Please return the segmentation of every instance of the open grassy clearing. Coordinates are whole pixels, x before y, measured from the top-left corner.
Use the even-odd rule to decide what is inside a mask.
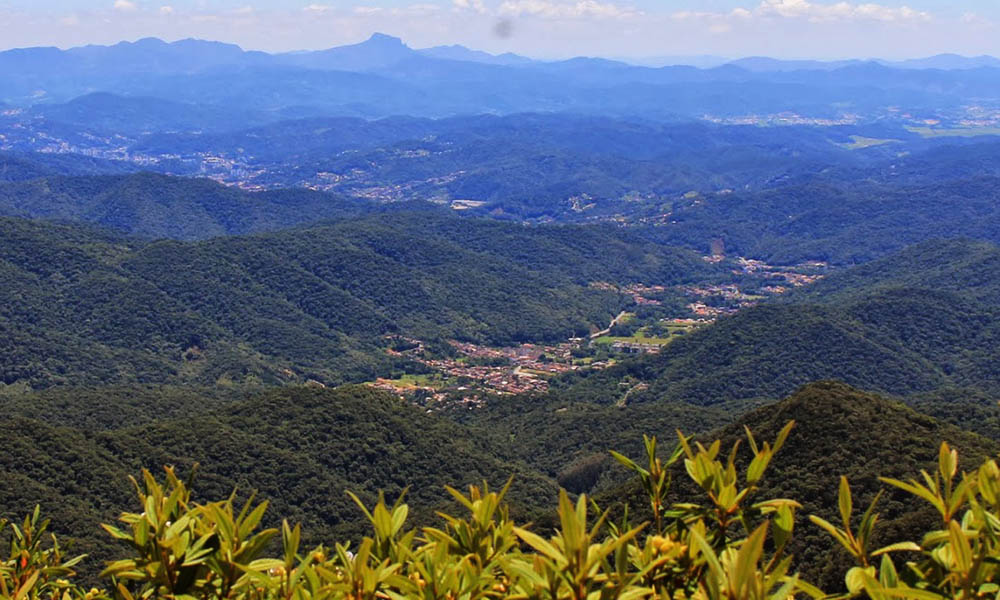
[[[895,143],[899,143],[902,141],[895,139],[885,139],[873,138],[857,135],[851,135],[852,143],[844,143],[836,144],[849,150],[857,150],[889,144]]]
[[[939,129],[928,127],[914,127],[910,126],[905,129],[926,138],[957,137],[1000,136],[1000,127],[980,128],[963,128]]]
[[[602,336],[594,340],[594,343],[600,345],[610,345],[617,342],[641,344],[664,346],[671,342],[674,338],[658,337],[649,337],[641,333],[636,333],[635,335],[627,337],[607,336]]]
[[[455,382],[450,378],[445,377],[440,374],[406,374],[397,379],[387,380],[389,379],[382,380],[383,382],[402,389],[409,389],[428,388],[441,389]]]

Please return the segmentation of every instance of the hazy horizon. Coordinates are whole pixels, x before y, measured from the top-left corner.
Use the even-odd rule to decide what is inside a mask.
[[[243,49],[282,52],[323,49],[365,41],[375,31],[402,38],[412,48],[458,44],[496,54],[510,52],[545,60],[582,56],[597,56],[645,62],[663,57],[727,57],[767,56],[782,59],[840,60],[849,58],[896,60],[950,53],[971,56],[1000,54],[1000,8],[982,0],[863,3],[796,0],[720,0],[660,2],[652,0],[382,0],[341,2],[336,0],[281,2],[274,0],[157,0],[51,0],[40,6],[27,0],[0,0],[0,25],[6,33],[0,49],[51,46],[63,48],[155,37],[170,41],[193,38],[239,44]]]
[[[202,42],[215,43],[237,46],[245,52],[262,52],[275,55],[314,52],[348,45],[361,44],[379,35],[400,39],[403,44],[414,50],[419,51],[439,47],[459,46],[474,51],[486,52],[495,55],[512,54],[539,61],[554,61],[585,57],[596,58],[630,63],[640,66],[659,64],[681,64],[707,68],[740,60],[757,58],[790,61],[834,62],[847,61],[881,61],[892,62],[924,59],[945,55],[953,55],[965,58],[998,57],[1000,50],[995,54],[965,54],[953,52],[893,57],[879,56],[855,56],[849,55],[832,57],[809,55],[790,55],[786,56],[758,54],[731,55],[727,56],[705,53],[645,55],[619,55],[571,54],[556,56],[542,56],[516,50],[494,51],[459,43],[444,43],[422,46],[411,44],[404,38],[391,32],[374,30],[363,38],[332,46],[301,48],[289,50],[270,50],[254,47],[248,47],[235,41],[187,36],[170,37],[152,36],[142,36],[107,42],[92,42],[68,45],[44,44],[13,46],[0,46],[0,52],[38,48],[57,48],[64,51],[91,46],[108,47],[120,44],[133,44],[146,40],[154,39],[169,44],[190,40]]]

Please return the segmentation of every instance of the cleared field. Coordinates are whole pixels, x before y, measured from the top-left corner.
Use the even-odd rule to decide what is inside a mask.
[[[521,368],[520,373],[543,379],[549,379],[555,376],[555,374],[544,371],[534,370],[535,369]]]
[[[851,135],[852,143],[837,144],[849,150],[857,150],[895,143],[900,143],[900,140],[892,139],[886,139],[872,138],[856,135]]]
[[[984,128],[965,128],[937,129],[929,127],[916,127],[908,126],[906,129],[925,138],[960,137],[1000,136],[1000,127]]]
[[[486,204],[485,201],[465,200],[454,200],[451,204],[451,208],[455,210],[467,210],[481,207]]]
[[[610,345],[618,342],[665,346],[671,342],[673,338],[655,337],[648,337],[642,334],[636,334],[629,337],[602,336],[595,339],[594,343],[600,345]]]
[[[401,389],[433,388],[438,389],[445,387],[450,383],[448,379],[438,374],[408,374],[396,379],[383,379],[382,382],[389,384]]]

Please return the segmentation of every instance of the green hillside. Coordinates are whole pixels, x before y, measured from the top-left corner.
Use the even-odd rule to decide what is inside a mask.
[[[370,504],[377,489],[393,498],[408,488],[415,523],[430,522],[434,510],[446,504],[445,483],[458,486],[486,479],[495,485],[515,475],[511,498],[514,514],[548,528],[556,486],[597,490],[598,502],[619,509],[624,501],[632,505],[634,519],[645,519],[638,490],[618,465],[596,462],[614,447],[636,457],[642,433],[658,435],[668,449],[677,430],[702,431],[726,417],[707,409],[646,405],[624,409],[553,405],[521,413],[515,404],[503,403],[465,424],[423,412],[379,391],[350,385],[333,390],[292,386],[242,398],[198,397],[195,392],[169,389],[50,391],[8,405],[10,417],[2,426],[7,449],[0,461],[0,477],[16,484],[0,490],[0,515],[17,515],[37,502],[56,524],[56,532],[77,550],[93,553],[92,565],[111,554],[111,545],[96,527],[132,503],[127,475],[169,464],[187,474],[199,462],[195,488],[202,499],[225,497],[234,487],[243,496],[255,491],[272,502],[271,518],[284,517],[303,524],[310,543],[357,537],[364,527],[344,490],[356,491]],[[1000,449],[996,443],[916,412],[899,403],[834,382],[819,382],[803,387],[787,399],[744,415],[734,424],[699,435],[706,439],[722,438],[725,448],[743,436],[744,424],[760,439],[772,439],[789,419],[798,423],[763,483],[762,496],[795,498],[804,505],[792,550],[806,576],[831,590],[840,587],[847,560],[821,531],[804,521],[807,514],[834,515],[838,476],[847,474],[855,491],[856,504],[862,506],[882,487],[877,476],[907,477],[934,464],[937,446],[943,439],[958,448],[966,468]],[[884,523],[877,530],[876,544],[893,542],[933,523],[913,500],[892,492],[879,504]],[[688,501],[700,496],[679,473],[671,500]],[[124,425],[111,411],[129,408],[137,415]],[[166,400],[161,413],[151,401],[158,393]],[[84,417],[90,408],[94,415],[72,426],[74,412]]]
[[[714,277],[722,271],[689,252],[660,247],[611,228],[523,226],[419,212],[388,214],[265,235],[221,238],[199,242],[146,242],[94,230],[0,218],[0,382],[9,385],[49,386],[133,383],[270,384],[316,380],[333,385],[398,372],[399,362],[383,352],[384,335],[400,333],[430,339],[454,338],[498,344],[548,340],[561,341],[605,324],[628,304],[620,295],[588,287],[592,281],[674,283]]]
[[[820,379],[839,379],[857,387],[900,396],[923,394],[950,387],[974,388],[993,395],[1000,394],[996,385],[1000,328],[1000,312],[997,307],[1000,249],[990,244],[962,240],[920,244],[879,261],[835,273],[816,284],[719,321],[667,346],[658,356],[641,359],[586,378],[572,377],[564,380],[565,392],[615,402],[622,395],[613,393],[618,380],[627,376],[650,385],[648,390],[631,396],[630,401],[679,401],[702,405],[723,405],[731,409],[785,396],[801,385]]]
[[[351,489],[371,504],[380,489],[393,499],[409,487],[416,520],[426,522],[446,499],[445,484],[461,486],[486,480],[497,486],[513,475],[517,480],[511,496],[515,512],[526,520],[554,502],[556,483],[515,459],[476,430],[426,414],[386,394],[366,387],[344,387],[335,390],[284,388],[235,401],[202,398],[200,409],[192,403],[184,412],[165,409],[158,417],[152,405],[131,410],[150,419],[145,423],[112,428],[113,415],[68,427],[64,415],[48,412],[57,406],[40,401],[31,419],[17,414],[31,412],[27,401],[0,424],[6,448],[0,461],[0,478],[9,483],[0,490],[0,515],[11,517],[38,503],[53,520],[57,532],[75,541],[77,551],[94,552],[96,561],[107,556],[109,545],[98,524],[111,521],[134,500],[128,478],[144,467],[158,472],[163,465],[174,465],[185,475],[197,461],[197,488],[201,498],[225,497],[237,487],[243,496],[255,491],[273,503],[272,518],[284,517],[304,523],[313,542],[354,537],[363,530],[359,512],[344,492]],[[59,394],[79,412],[140,404],[129,389],[105,389],[100,392],[106,400],[95,407],[93,392]]]
[[[958,293],[971,300],[995,304],[1000,302],[1000,247],[994,244],[966,239],[937,239],[914,245],[884,258],[840,272],[815,284],[798,290],[787,299],[794,301],[836,302],[852,296],[882,289],[907,288],[932,289]]]
[[[21,152],[0,152],[0,182],[18,182],[47,177],[67,176],[129,174],[138,170],[136,166],[128,162],[106,160],[78,154],[32,153]]]
[[[804,576],[830,592],[843,587],[843,573],[852,562],[824,531],[806,521],[806,516],[814,513],[837,523],[837,490],[840,475],[847,476],[854,491],[855,510],[862,511],[884,485],[877,478],[881,476],[905,479],[916,476],[920,469],[934,469],[940,442],[945,441],[959,450],[962,468],[971,469],[1000,449],[997,443],[914,411],[898,402],[836,382],[817,382],[803,387],[783,401],[750,412],[731,425],[697,437],[707,440],[721,439],[726,452],[737,440],[744,439],[740,462],[745,464],[751,457],[745,443],[744,426],[749,427],[758,440],[773,440],[789,420],[797,424],[761,484],[761,497],[795,499],[802,504],[791,550]],[[912,537],[914,531],[928,530],[935,521],[924,505],[899,492],[889,490],[878,506],[883,522],[876,529],[875,548]],[[633,483],[601,494],[604,502],[615,503],[627,498],[637,521],[645,517],[639,487]],[[687,478],[678,472],[672,501],[685,502],[699,494]],[[677,438],[669,431],[654,431],[669,449]]]
[[[669,435],[678,429],[693,433],[705,432],[732,422],[738,415],[716,407],[695,406],[681,402],[644,403],[620,408],[554,394],[547,397],[502,397],[494,399],[481,409],[470,411],[458,407],[447,415],[464,424],[477,427],[494,438],[498,446],[556,480],[559,484],[576,493],[587,492],[621,483],[627,474],[616,467],[608,454],[609,448],[637,454],[642,450],[642,434]]]
[[[862,171],[839,176],[813,176],[793,179],[782,185],[754,192],[722,193],[696,197],[685,202],[675,202],[668,226],[652,228],[649,235],[664,242],[702,248],[715,238],[724,239],[728,253],[759,258],[775,264],[793,264],[808,260],[820,260],[843,266],[860,264],[881,258],[912,245],[935,239],[964,237],[1000,243],[1000,212],[997,193],[999,179],[995,176],[980,175],[959,179],[952,175],[929,181],[914,181],[900,175],[887,183],[871,181]]]
[[[172,177],[150,173],[124,175],[46,177],[0,184],[0,215],[96,224],[143,237],[189,240],[276,230],[317,221],[361,214],[370,210],[367,202],[301,189],[292,189],[253,193],[227,187],[210,180]],[[24,172],[33,168],[36,175],[43,175],[49,167],[44,164],[7,161],[2,168]]]

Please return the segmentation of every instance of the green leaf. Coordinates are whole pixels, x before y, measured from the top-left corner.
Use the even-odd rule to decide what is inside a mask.
[[[957,522],[953,520],[949,522],[949,537],[952,550],[952,555],[959,570],[963,573],[968,573],[972,567],[972,556],[973,552],[965,533]]]
[[[857,550],[854,545],[849,539],[846,533],[837,528],[825,520],[815,515],[810,515],[809,520],[816,525],[824,529],[836,540],[855,557],[857,558]]]
[[[838,506],[845,532],[851,530],[850,519],[852,511],[852,496],[847,477],[841,476],[840,480],[838,498]]]
[[[241,539],[246,539],[250,534],[260,523],[269,505],[269,504],[266,500],[259,505],[248,515],[240,522],[238,533]]]
[[[271,569],[285,568],[285,563],[283,560],[275,559],[258,559],[251,562],[245,566],[237,565],[241,568],[248,571],[265,572]]]
[[[914,481],[909,482],[905,482],[891,478],[879,477],[880,481],[901,489],[926,500],[934,506],[943,516],[947,510],[942,499],[930,490]]]
[[[898,543],[892,544],[879,549],[872,553],[872,556],[878,556],[892,552],[901,552],[905,551],[912,552],[918,552],[923,549],[917,544],[912,542],[900,542]]]
[[[849,592],[856,594],[864,589],[865,583],[865,576],[874,577],[876,568],[872,567],[863,568],[858,566],[850,568],[845,576],[845,583]]]
[[[752,485],[758,482],[764,474],[769,464],[772,457],[770,452],[755,453],[754,458],[747,469],[746,478],[747,483]]]
[[[23,584],[14,595],[13,600],[23,600],[32,592],[35,585],[41,574],[41,571],[35,571]]]
[[[621,464],[627,468],[644,476],[649,476],[649,472],[627,457],[615,451],[610,451],[610,454]]]
[[[958,460],[957,451],[949,448],[947,442],[942,442],[939,451],[939,471],[943,481],[949,481],[953,479],[957,472]]]
[[[782,429],[777,437],[771,452],[772,454],[776,454],[783,446],[795,424],[795,420],[791,420]]]
[[[564,555],[548,542],[541,537],[534,533],[518,527],[513,527],[514,533],[523,541],[540,553],[555,561],[565,561]]]

